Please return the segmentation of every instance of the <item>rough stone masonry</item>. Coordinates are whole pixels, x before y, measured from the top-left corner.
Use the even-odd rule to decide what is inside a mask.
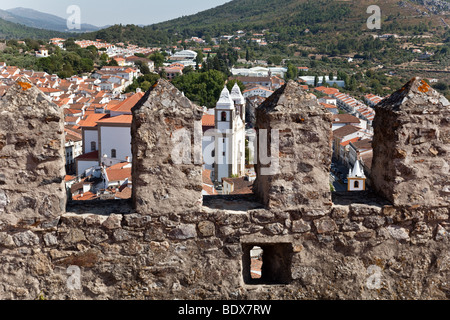
[[[449,206],[450,202],[450,104],[448,100],[433,89],[422,79],[414,78],[402,88],[376,106],[376,117],[374,123],[374,155],[372,181],[377,191],[396,205],[412,205]]]
[[[53,103],[38,89],[23,79],[12,86],[0,100],[0,224],[13,225],[24,219],[38,219],[42,221],[53,221],[64,211],[66,200],[64,181],[65,170],[64,165],[64,133],[63,110]]]
[[[413,204],[395,204],[388,198],[369,193],[331,195],[325,192],[323,181],[314,180],[303,186],[297,181],[306,177],[304,168],[309,168],[328,181],[326,166],[329,160],[314,161],[298,158],[304,164],[290,171],[271,180],[276,186],[282,176],[294,180],[301,189],[280,194],[281,201],[269,200],[270,206],[258,203],[254,199],[274,199],[276,195],[271,188],[262,188],[256,196],[207,198],[200,207],[201,190],[197,189],[197,167],[177,165],[170,167],[169,137],[180,127],[190,128],[198,117],[195,107],[167,82],[161,80],[134,109],[133,141],[138,143],[134,150],[133,184],[136,191],[134,209],[130,203],[110,201],[78,205],[72,203],[58,212],[54,223],[48,223],[45,214],[39,210],[42,197],[33,197],[34,192],[13,187],[27,166],[27,157],[13,157],[17,138],[2,138],[1,157],[11,157],[1,160],[2,172],[8,172],[0,189],[7,196],[0,199],[0,299],[333,299],[450,299],[450,236],[449,205],[441,200],[428,202],[420,198]],[[279,90],[280,98],[265,106],[270,114],[262,120],[266,128],[292,128],[292,133],[280,134],[280,150],[288,150],[288,146],[300,147],[294,139],[307,139],[298,133],[309,127],[320,154],[329,154],[329,118],[311,102],[304,103],[305,95],[294,82]],[[58,128],[62,115],[32,88],[24,91],[17,85],[1,101],[20,99],[21,103],[1,104],[0,119],[2,134],[8,135],[3,126],[14,120],[28,119],[26,105],[39,110],[45,105],[40,121]],[[63,167],[63,159],[57,160],[58,151],[44,146],[59,136],[39,126],[25,126],[26,137],[36,139],[35,143],[27,144],[26,152],[53,161],[56,168]],[[263,249],[262,278],[256,282],[250,276],[250,251],[255,245]],[[36,200],[36,209],[15,210],[23,195]],[[405,123],[401,130],[395,131],[384,140],[398,141],[403,135],[414,136]],[[290,102],[291,116],[276,115],[275,111],[284,99]],[[315,187],[319,192],[319,197],[309,205],[300,198]],[[440,150],[433,160],[446,159],[442,151],[448,149],[448,139],[435,144]],[[59,170],[48,170],[46,177],[38,175],[35,182],[61,177]],[[41,193],[43,197],[61,193],[55,188]],[[168,190],[169,197],[156,197],[159,193],[159,189]],[[410,94],[410,103],[417,101],[414,89]],[[440,107],[433,112],[448,112],[448,107]],[[53,115],[53,121],[45,122],[47,112]],[[424,125],[428,118],[425,113],[420,120]],[[412,161],[409,166],[421,165]],[[329,200],[333,204],[321,206]],[[168,172],[174,172],[176,180]]]
[[[254,185],[254,191],[265,205],[270,208],[297,209],[301,207],[306,207],[319,209],[331,207],[331,196],[329,180],[332,153],[331,138],[332,117],[311,95],[303,90],[295,82],[291,81],[277,91],[256,109],[257,120],[255,128],[258,132],[259,152],[274,158],[270,163],[266,164],[259,160],[256,166],[257,179]],[[265,147],[261,143],[263,135],[267,135],[269,140]],[[274,173],[269,174],[263,172],[273,166]],[[272,144],[276,145],[278,150],[272,150]],[[274,137],[275,133],[278,137]]]
[[[200,130],[200,156],[201,154],[201,120],[203,113],[202,109],[189,101],[185,96],[167,81],[163,79],[150,89],[142,99],[133,109],[133,119],[132,134],[134,139],[132,144],[133,158],[133,197],[137,211],[146,213],[151,212],[167,213],[191,210],[200,210],[202,203],[202,162],[193,158],[198,152],[195,147],[195,136],[196,130]],[[173,151],[179,146],[179,152]]]

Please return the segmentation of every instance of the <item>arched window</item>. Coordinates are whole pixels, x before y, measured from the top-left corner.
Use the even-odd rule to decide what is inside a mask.
[[[359,185],[359,181],[354,181],[354,188],[359,188],[360,186]]]
[[[111,158],[116,158],[117,157],[117,153],[116,149],[112,149],[111,152]]]
[[[225,111],[221,113],[221,120],[222,122],[226,122],[227,120],[227,114]]]
[[[93,141],[91,143],[91,152],[94,151],[96,151],[96,143],[97,142]]]

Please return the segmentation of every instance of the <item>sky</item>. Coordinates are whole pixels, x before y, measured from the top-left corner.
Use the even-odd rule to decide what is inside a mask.
[[[66,12],[68,8],[73,5],[79,6],[81,13],[81,22],[95,25],[99,27],[121,23],[124,24],[148,25],[192,14],[218,6],[230,1],[231,0],[123,0],[11,0],[0,0],[0,9],[5,10],[20,7],[34,9],[39,11],[56,15],[66,19],[71,15]]]

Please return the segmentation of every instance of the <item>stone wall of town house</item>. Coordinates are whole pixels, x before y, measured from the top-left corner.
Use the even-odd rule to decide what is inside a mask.
[[[257,205],[255,196],[203,197],[203,205],[198,205],[200,191],[196,188],[199,165],[175,164],[166,152],[164,160],[149,161],[146,171],[133,171],[133,188],[145,188],[135,193],[132,201],[112,201],[77,204],[69,203],[66,209],[60,208],[54,213],[58,205],[56,200],[42,210],[42,196],[63,197],[56,178],[61,176],[59,170],[47,168],[53,160],[64,168],[64,156],[51,147],[50,140],[59,140],[45,128],[26,126],[22,138],[26,141],[32,136],[37,141],[26,145],[29,157],[4,159],[18,139],[0,132],[0,158],[5,176],[0,175],[0,299],[300,299],[450,299],[450,232],[449,206],[423,203],[407,205],[395,205],[370,193],[329,195],[332,203],[308,207],[298,201],[298,197],[285,197],[283,201],[291,200],[288,207]],[[140,129],[153,121],[149,114],[158,112],[148,99],[155,93],[160,97],[159,109],[172,108],[187,119],[197,119],[196,107],[176,93],[164,95],[174,89],[160,81],[135,108],[133,117],[141,117]],[[27,190],[27,198],[35,199],[20,209],[12,202],[26,190],[15,190],[9,180],[26,173],[23,162],[36,152],[44,158],[51,155],[42,165],[47,170],[45,179],[55,184],[54,189],[40,189],[40,196],[33,196],[37,190]],[[187,121],[168,118],[171,112],[161,110],[158,117],[159,141],[152,138],[152,131],[133,128],[133,141],[140,141],[135,150],[145,154],[145,148],[157,148],[158,141],[170,146],[168,138]],[[10,110],[0,109],[2,127],[12,112],[16,112],[19,123],[30,119],[23,107],[35,92],[16,87],[14,93],[21,102],[9,102]],[[260,282],[249,280],[249,250],[255,246],[263,247],[263,271],[265,278]],[[164,198],[176,205],[178,195],[172,191],[171,171],[175,173],[185,196],[172,212],[164,204]],[[156,176],[167,191],[161,199],[155,196],[159,191],[151,183]],[[44,107],[43,96],[28,101],[38,113],[39,100]],[[58,115],[56,111],[47,124],[57,127]],[[309,132],[313,139],[324,133]],[[43,168],[35,179],[44,179]],[[290,94],[281,87],[279,94]]]

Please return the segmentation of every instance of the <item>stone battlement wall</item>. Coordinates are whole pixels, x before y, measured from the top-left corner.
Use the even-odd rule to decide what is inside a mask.
[[[21,221],[18,225],[3,227],[0,232],[1,267],[0,294],[1,299],[36,299],[40,294],[49,299],[311,299],[448,299],[450,293],[449,208],[404,208],[371,204],[334,205],[331,210],[274,211],[263,209],[254,209],[242,213],[230,210],[219,210],[206,207],[204,211],[186,214],[144,215],[134,213],[109,215],[66,213],[50,224],[32,220]],[[285,246],[287,250],[277,250],[282,257],[265,256],[263,262],[286,261],[286,266],[269,271],[275,280],[266,284],[248,284],[244,282],[249,268],[248,251],[255,244],[267,249],[271,246]],[[81,290],[68,290],[67,283],[69,276],[66,269],[71,266],[79,266],[81,273]],[[379,275],[371,271],[370,266],[379,268]],[[220,199],[214,199],[217,206],[222,205]],[[234,204],[239,205],[242,200],[236,199]],[[125,203],[123,212],[129,208]]]
[[[280,135],[280,165],[282,172],[257,181],[255,196],[201,197],[199,164],[174,163],[173,155],[166,149],[173,147],[173,133],[182,128],[194,129],[192,122],[198,119],[197,108],[162,79],[133,110],[134,159],[138,163],[133,172],[133,201],[69,204],[65,210],[60,204],[65,195],[61,185],[59,168],[64,166],[64,155],[48,144],[48,140],[62,141],[63,133],[43,126],[29,126],[30,116],[23,112],[32,94],[44,101],[34,88],[16,86],[12,94],[1,98],[0,159],[5,174],[0,183],[0,299],[35,299],[41,297],[49,299],[450,299],[450,225],[445,166],[448,161],[448,123],[443,122],[434,136],[441,165],[436,194],[432,189],[417,203],[406,204],[370,193],[330,194],[323,180],[308,180],[308,172],[317,172],[318,177],[327,177],[329,161],[331,129],[313,125],[319,118],[328,123],[326,113],[319,110],[312,100],[307,102],[292,82],[277,92],[271,104],[266,104],[257,123],[268,129],[286,128],[286,121],[294,120],[296,125]],[[314,161],[297,153],[299,135],[306,133],[312,142],[325,149]],[[262,248],[263,276],[260,280],[252,279],[250,273],[250,250],[256,246]],[[25,174],[34,174],[38,186],[44,178],[46,189],[24,188],[16,181]],[[13,150],[20,132],[24,142],[34,137],[36,143],[19,143],[22,158],[14,157]],[[5,132],[3,125],[11,121],[13,111],[22,127]],[[63,115],[48,118],[51,125],[59,128]],[[38,113],[54,106],[35,103],[33,107]],[[26,162],[37,151],[43,164]],[[387,187],[400,195],[401,191],[388,178]],[[293,116],[284,118],[277,113],[283,108]],[[56,198],[54,202],[41,202],[50,194]],[[402,181],[424,176],[408,174]],[[447,113],[449,102],[441,101],[443,110]],[[16,205],[25,198],[30,200],[22,207]],[[312,156],[314,147],[302,149]],[[298,111],[292,101],[300,101]],[[161,155],[148,150],[162,150]],[[394,170],[398,180],[402,173]],[[315,197],[304,197],[308,192]]]

